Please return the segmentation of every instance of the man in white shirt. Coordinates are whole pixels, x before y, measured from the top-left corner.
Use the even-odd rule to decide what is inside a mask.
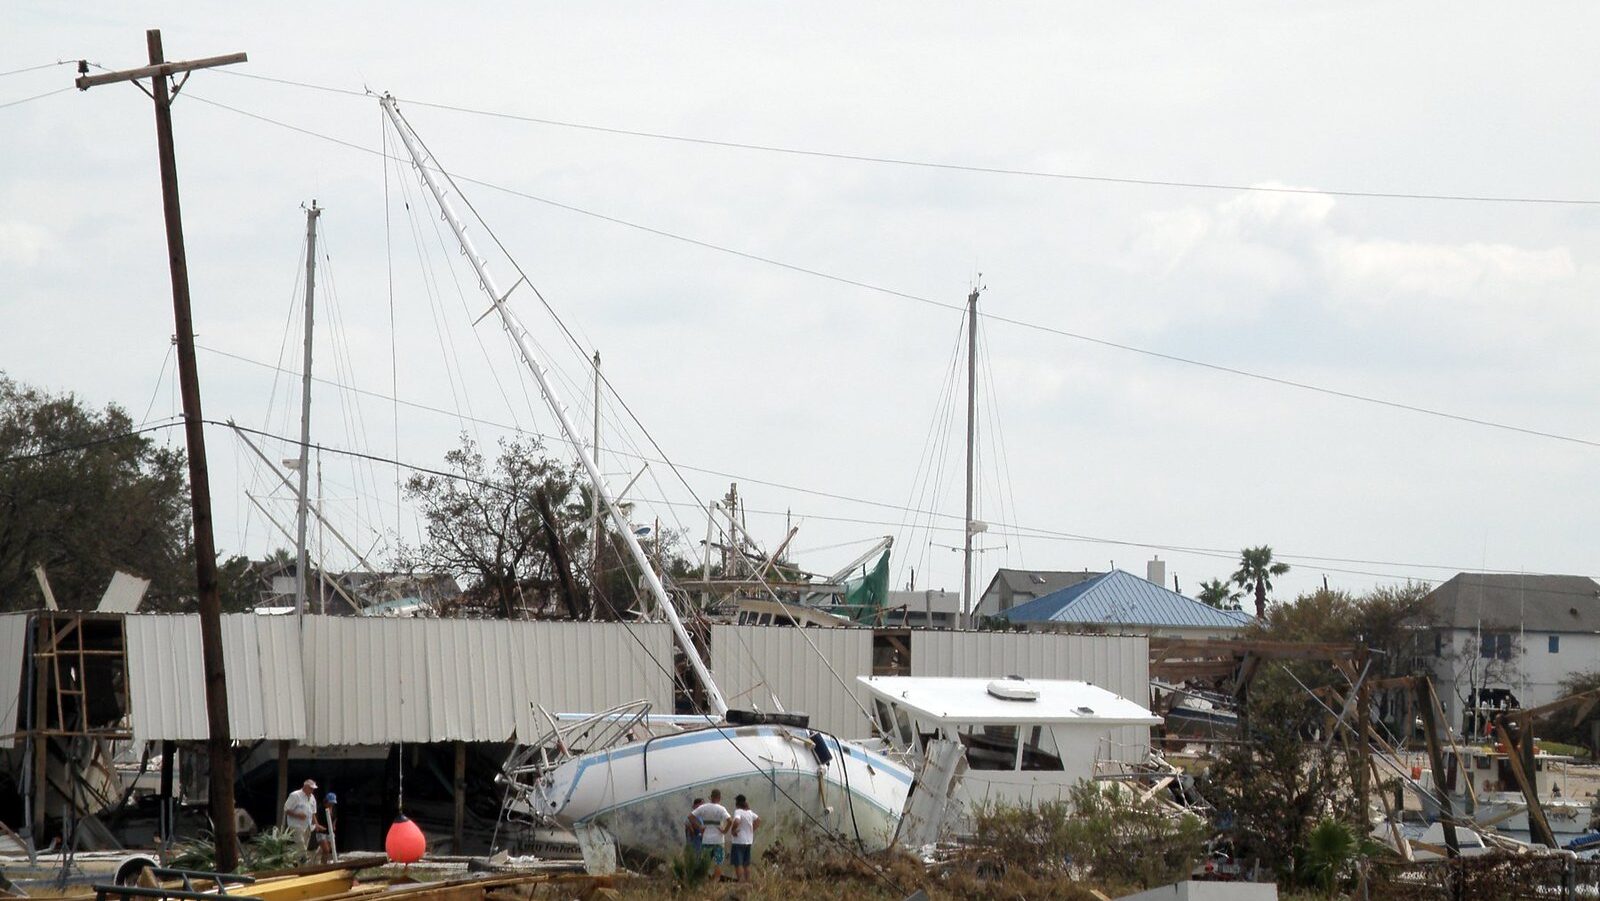
[[[721,797],[719,789],[713,789],[709,796],[709,801],[694,809],[693,816],[698,819],[702,826],[702,848],[711,858],[714,864],[713,879],[721,879],[721,867],[724,860],[724,831],[730,817],[729,812],[720,802]]]
[[[325,856],[327,850],[323,837],[315,834],[323,832],[324,828],[317,820],[317,801],[314,793],[318,785],[312,780],[307,778],[300,789],[290,793],[283,806],[285,825],[299,834],[304,847],[308,850],[318,850]]]
[[[730,818],[729,825],[729,832],[731,840],[731,863],[734,869],[736,881],[743,882],[749,881],[752,856],[754,832],[760,823],[760,817],[749,807],[746,797],[740,793],[735,800],[735,809]]]

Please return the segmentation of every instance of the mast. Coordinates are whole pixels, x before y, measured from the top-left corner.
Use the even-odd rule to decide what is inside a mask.
[[[591,560],[591,596],[590,619],[594,619],[601,604],[602,555],[604,524],[600,514],[600,503],[598,493],[591,490],[592,555]],[[601,393],[601,358],[597,349],[593,355],[593,428],[592,455],[598,467],[600,459]]]
[[[971,597],[972,587],[972,563],[974,523],[973,518],[975,445],[975,396],[977,304],[979,290],[974,288],[968,298],[968,356],[965,493],[964,543],[963,554],[962,625],[969,629],[972,624]]]
[[[309,446],[314,308],[315,271],[317,224],[321,211],[314,200],[306,211],[307,229],[306,275],[305,280],[302,391],[302,404],[300,428],[300,445],[298,461],[298,500],[296,534],[296,581],[295,610],[297,618],[304,615],[306,606],[306,580],[309,569],[306,542],[308,509]],[[323,612],[319,603],[318,613]]]
[[[545,372],[533,354],[524,328],[505,302],[511,291],[501,292],[448,198],[446,190],[437,177],[443,170],[426,150],[399,112],[393,96],[384,95],[379,102],[396,129],[422,180],[431,192],[479,278],[479,286],[488,296],[505,329],[511,336],[525,364],[533,375],[567,442],[572,445],[593,487],[623,539],[633,561],[640,571],[654,600],[665,615],[697,679],[701,682],[713,713],[720,718],[726,715],[728,706],[656,572],[612,494],[606,486],[594,459],[586,450],[577,431]],[[512,289],[524,281],[520,277]]]

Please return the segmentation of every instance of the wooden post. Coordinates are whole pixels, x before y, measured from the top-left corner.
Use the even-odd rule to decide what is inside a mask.
[[[1553,849],[1560,848],[1559,842],[1555,839],[1537,792],[1537,785],[1534,779],[1532,721],[1531,717],[1516,718],[1503,716],[1496,719],[1495,727],[1507,746],[1507,759],[1514,778],[1526,801],[1531,838]]]
[[[453,837],[454,853],[458,855],[464,853],[462,849],[464,842],[466,742],[456,740],[455,745],[453,782],[454,804]]]
[[[1356,718],[1357,726],[1355,731],[1359,761],[1356,786],[1358,801],[1358,811],[1362,817],[1366,817],[1370,808],[1370,789],[1371,745],[1367,737],[1370,730],[1370,686],[1363,685],[1358,688],[1356,703]]]
[[[277,808],[277,823],[281,827],[286,825],[286,815],[282,806],[289,795],[288,772],[290,742],[286,740],[279,740],[277,750],[277,790],[275,801]]]
[[[246,60],[243,54],[172,63],[165,62],[160,30],[147,30],[148,67],[90,76],[82,63],[76,85],[81,90],[104,84],[151,78],[150,95],[154,101],[165,229],[173,297],[177,365],[185,423],[202,658],[208,718],[210,820],[216,841],[216,868],[224,872],[236,870],[240,861],[234,807],[234,763],[229,724],[220,622],[220,603],[202,411],[195,353],[190,293],[177,178],[171,109],[174,91],[169,88],[169,77]]]
[[[48,773],[47,769],[49,737],[46,730],[49,719],[47,709],[49,673],[43,662],[43,655],[53,642],[54,619],[45,613],[36,617],[34,651],[30,664],[33,668],[34,695],[32,712],[30,744],[33,755],[32,795],[33,819],[31,826],[34,846],[39,848],[43,841],[46,818]]]
[[[1445,771],[1440,735],[1443,725],[1435,715],[1436,703],[1432,681],[1426,676],[1414,677],[1413,684],[1418,693],[1426,692],[1427,696],[1419,705],[1423,720],[1434,786],[1437,793],[1441,811],[1440,818],[1449,857],[1457,859],[1460,855],[1459,842],[1455,827],[1453,805],[1444,781]]]
[[[171,740],[163,740],[161,754],[160,798],[159,820],[161,827],[161,843],[163,848],[170,846],[173,840],[174,825],[173,808],[173,785],[175,758],[175,742]]]

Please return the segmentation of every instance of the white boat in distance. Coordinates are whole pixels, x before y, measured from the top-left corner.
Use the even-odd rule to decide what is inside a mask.
[[[619,848],[667,857],[683,847],[682,825],[693,799],[720,788],[725,805],[742,793],[761,811],[763,826],[756,838],[764,844],[803,825],[844,836],[867,848],[883,848],[893,840],[914,780],[910,769],[864,747],[810,730],[802,716],[749,714],[731,711],[651,563],[532,349],[532,340],[505,300],[525,279],[502,292],[450,201],[450,193],[460,191],[401,115],[393,97],[385,95],[379,103],[475,272],[484,291],[588,477],[594,493],[622,539],[657,609],[663,613],[707,700],[709,714],[687,729],[682,717],[650,717],[648,705],[639,703],[563,724],[547,714],[550,729],[515,753],[504,769],[517,808],[574,829],[591,871],[609,869]]]

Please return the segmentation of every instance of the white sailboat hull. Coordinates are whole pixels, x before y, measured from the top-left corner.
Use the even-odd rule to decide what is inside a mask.
[[[561,764],[538,782],[539,812],[570,829],[603,827],[622,849],[662,857],[678,854],[684,844],[684,822],[695,798],[708,798],[713,788],[721,791],[723,804],[732,810],[735,795],[744,794],[763,822],[755,837],[758,850],[780,837],[824,830],[858,841],[869,851],[890,846],[912,785],[912,773],[897,762],[855,745],[824,739],[833,758],[825,765],[818,760],[807,730],[775,725],[713,727],[620,745],[576,757]]]

